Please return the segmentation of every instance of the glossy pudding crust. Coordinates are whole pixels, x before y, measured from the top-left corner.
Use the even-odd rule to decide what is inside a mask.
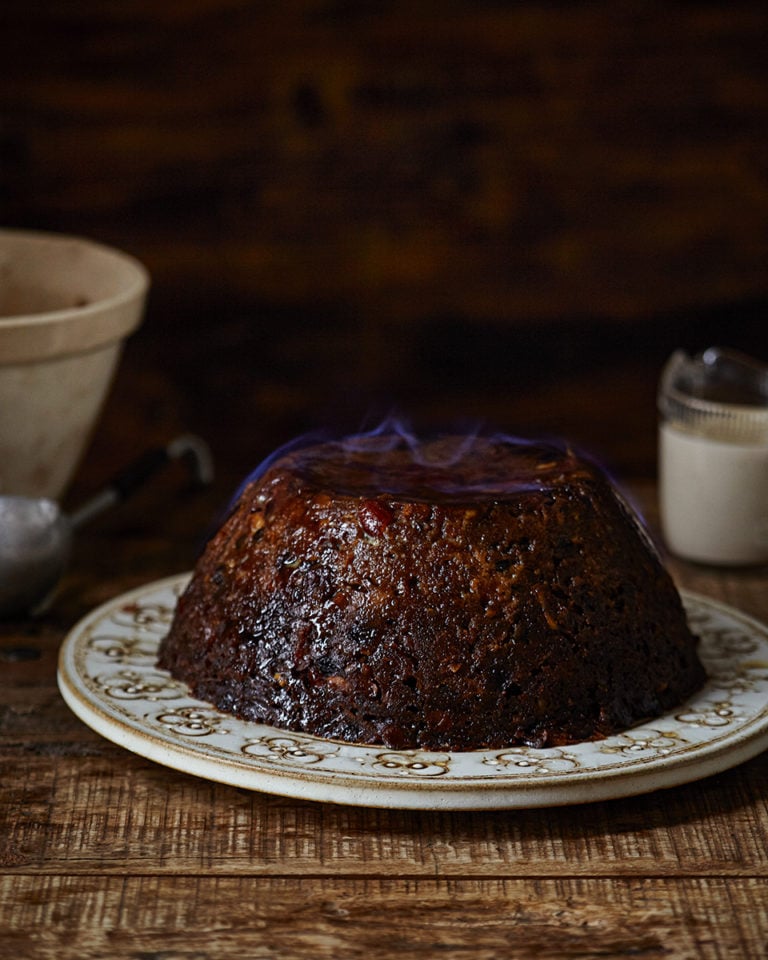
[[[446,438],[413,450],[403,439],[362,439],[354,443],[326,443],[288,453],[247,486],[200,558],[160,652],[159,665],[190,685],[193,695],[242,718],[324,737],[401,748],[468,750],[519,745],[550,746],[603,737],[674,708],[701,686],[705,677],[675,586],[638,524],[600,470],[565,450],[502,440]]]

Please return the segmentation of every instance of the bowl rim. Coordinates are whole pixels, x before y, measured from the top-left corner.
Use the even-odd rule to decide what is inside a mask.
[[[0,251],[4,240],[43,241],[48,243],[76,245],[94,250],[121,264],[128,272],[126,285],[116,293],[83,305],[38,312],[0,316],[0,364],[30,362],[84,351],[109,344],[130,334],[141,323],[142,305],[150,286],[150,275],[147,269],[136,257],[110,245],[80,235],[1,227],[0,232]],[[102,325],[94,322],[102,316],[106,320]]]

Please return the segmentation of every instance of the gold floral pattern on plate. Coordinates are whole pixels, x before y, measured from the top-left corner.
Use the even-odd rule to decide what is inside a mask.
[[[176,602],[190,575],[184,574],[137,589],[98,608],[72,630],[62,645],[59,664],[59,687],[71,709],[100,734],[139,755],[184,772],[242,787],[315,800],[373,806],[433,809],[482,809],[548,806],[622,797],[690,782],[737,765],[768,748],[768,628],[736,610],[700,596],[682,594],[692,627],[701,637],[701,654],[710,678],[702,690],[675,711],[604,740],[546,749],[523,747],[455,753],[392,749],[333,741],[237,719],[189,696],[188,688],[156,667],[157,647],[171,621]]]

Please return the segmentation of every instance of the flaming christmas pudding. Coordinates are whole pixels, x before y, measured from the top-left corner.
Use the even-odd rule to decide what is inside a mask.
[[[307,445],[279,455],[239,493],[231,512],[200,557],[160,652],[159,665],[188,684],[195,696],[239,717],[328,738],[394,747],[461,751],[524,744],[543,747],[605,737],[676,706],[703,685],[704,675],[677,591],[637,521],[599,468],[564,448],[503,438],[444,437],[420,443],[402,431]]]

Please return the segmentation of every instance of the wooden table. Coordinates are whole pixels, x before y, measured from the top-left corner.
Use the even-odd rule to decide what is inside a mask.
[[[701,782],[645,796],[572,807],[501,812],[430,812],[381,810],[303,802],[220,785],[159,766],[98,737],[69,711],[56,688],[57,650],[67,631],[95,605],[132,587],[187,568],[223,491],[190,492],[174,470],[82,534],[56,605],[41,619],[0,624],[0,958],[96,957],[153,960],[244,958],[569,957],[722,958],[765,957],[768,950],[768,753]],[[678,583],[768,621],[768,571],[720,572],[674,563]],[[656,491],[646,482],[637,492],[652,515]],[[85,473],[93,481],[105,465],[97,460]],[[95,450],[113,452],[109,436]]]

